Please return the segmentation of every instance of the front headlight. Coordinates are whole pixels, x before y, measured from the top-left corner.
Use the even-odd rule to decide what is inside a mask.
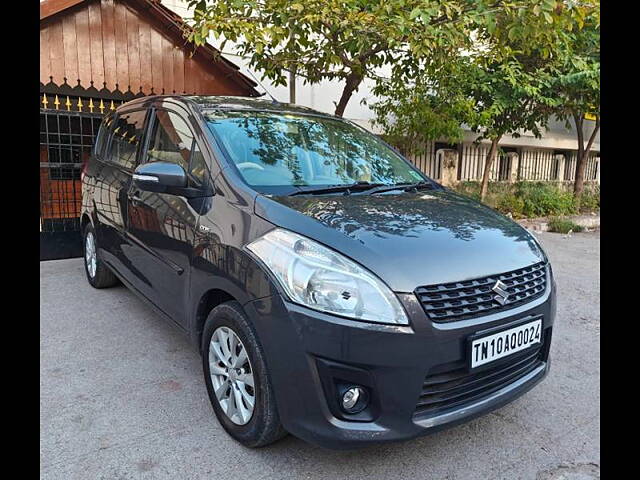
[[[408,321],[405,312],[395,294],[381,281],[358,264],[306,237],[281,229],[275,229],[247,245],[247,249],[257,256],[269,269],[277,279],[291,300],[310,308],[359,320],[382,323],[407,325]]]

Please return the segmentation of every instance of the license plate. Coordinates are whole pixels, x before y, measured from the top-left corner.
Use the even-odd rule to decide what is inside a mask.
[[[542,327],[542,318],[537,320],[493,334],[472,340],[471,345],[471,367],[472,369],[526,349],[536,344],[541,343]]]

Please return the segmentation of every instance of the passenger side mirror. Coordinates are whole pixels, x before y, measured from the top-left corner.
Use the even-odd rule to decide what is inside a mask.
[[[183,196],[187,198],[194,198],[214,195],[212,187],[189,187],[188,175],[180,165],[168,162],[157,161],[140,165],[135,170],[133,174],[133,183],[139,190]]]
[[[149,191],[170,193],[166,188],[177,187],[187,187],[188,181],[187,175],[185,171],[181,166],[174,163],[164,162],[159,161],[140,165],[134,170],[133,179],[135,185],[142,190]]]

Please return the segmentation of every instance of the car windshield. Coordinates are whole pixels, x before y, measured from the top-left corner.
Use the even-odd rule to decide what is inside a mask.
[[[314,116],[260,112],[204,112],[210,129],[236,166],[247,183],[261,191],[276,191],[282,188],[349,185],[359,183],[386,184],[405,184],[423,181],[427,178],[404,160],[375,136],[347,122],[328,118]]]

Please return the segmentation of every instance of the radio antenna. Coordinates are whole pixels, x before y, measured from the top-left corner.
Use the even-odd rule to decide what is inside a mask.
[[[247,71],[256,82],[264,91],[260,96],[264,96],[266,94],[270,97],[273,103],[280,103],[274,97],[264,86],[253,74],[250,69],[247,68]]]

